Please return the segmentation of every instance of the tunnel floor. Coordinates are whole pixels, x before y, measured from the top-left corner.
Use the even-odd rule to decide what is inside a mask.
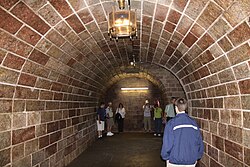
[[[160,157],[160,153],[162,142],[162,137],[154,137],[153,134],[139,133],[123,133],[119,134],[116,134],[112,137],[103,137],[102,139],[98,139],[94,144],[85,151],[76,159],[70,164],[66,167],[165,167],[165,163]]]

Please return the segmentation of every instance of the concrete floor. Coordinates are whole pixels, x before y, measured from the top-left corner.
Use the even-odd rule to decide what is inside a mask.
[[[103,137],[102,139],[98,139],[95,143],[84,152],[75,160],[70,164],[69,163],[68,167],[165,167],[165,163],[160,157],[160,153],[162,142],[162,137],[154,137],[153,134],[135,133],[119,133],[121,134],[116,134],[112,137]]]

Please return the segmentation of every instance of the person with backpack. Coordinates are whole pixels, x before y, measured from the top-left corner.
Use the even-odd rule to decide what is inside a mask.
[[[118,132],[123,132],[124,125],[124,121],[125,115],[126,114],[125,109],[122,103],[121,102],[116,110],[116,114],[115,118],[116,116],[116,121],[118,124]]]
[[[167,123],[164,132],[163,143],[162,147],[161,154],[162,159],[166,160],[167,167],[195,167],[197,160],[201,159],[204,151],[204,147],[200,130],[195,120],[191,118],[187,115],[185,111],[187,108],[187,102],[185,98],[180,98],[176,100],[176,109],[177,115]]]

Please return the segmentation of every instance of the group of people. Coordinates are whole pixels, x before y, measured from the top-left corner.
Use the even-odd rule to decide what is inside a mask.
[[[151,107],[146,99],[145,105],[143,106],[144,112],[144,127],[145,131],[151,131],[151,110],[154,109],[154,114],[153,118],[155,122],[155,131],[154,135],[161,136],[162,124],[165,124],[165,127],[163,135],[163,143],[162,147],[161,154],[162,159],[166,160],[166,167],[195,167],[197,160],[201,159],[204,151],[204,147],[200,131],[196,121],[189,117],[186,112],[187,106],[187,101],[183,98],[178,98],[172,97],[170,104],[166,105],[164,113],[162,110],[159,105],[160,104],[155,104],[154,107]]]
[[[145,105],[143,105],[144,117],[144,128],[145,132],[151,132],[151,122],[152,116],[151,111],[153,111],[153,118],[155,127],[155,131],[154,136],[161,136],[162,125],[164,125],[171,119],[175,117],[176,113],[175,106],[175,102],[176,98],[174,97],[172,97],[171,102],[170,104],[166,105],[164,112],[163,111],[159,105],[159,103],[157,103],[153,106],[150,106],[149,101],[147,100],[145,101]]]
[[[105,122],[107,126],[107,136],[112,136],[115,134],[113,133],[112,132],[112,128],[114,124],[114,122],[117,122],[118,126],[118,130],[119,132],[123,132],[123,128],[125,115],[126,114],[125,109],[122,103],[121,102],[116,110],[115,115],[114,114],[112,108],[112,102],[109,102],[107,107],[105,109],[105,104],[103,101],[100,105],[100,106],[97,111],[97,124],[98,138],[102,138],[102,132],[105,128]]]
[[[162,110],[159,105],[160,104],[155,104],[153,108],[150,105],[147,99],[143,107],[144,115],[144,128],[147,132],[151,130],[151,114],[152,108],[154,111],[153,118],[155,122],[155,136],[161,136],[162,123],[166,123],[163,135],[163,142],[161,151],[161,155],[162,159],[166,161],[166,167],[195,167],[198,160],[201,159],[204,151],[204,147],[202,139],[200,130],[195,120],[189,117],[186,112],[187,106],[187,100],[183,98],[172,98],[171,104],[166,105],[164,113]],[[103,102],[98,110],[98,118],[97,122],[98,130],[98,137],[101,138],[102,136],[102,130],[104,130],[104,122],[106,119],[108,132],[107,135],[112,136],[111,128],[114,124],[111,119],[113,115],[111,104],[110,102],[108,106],[105,110],[105,105]],[[124,108],[122,104],[119,104],[119,107],[117,108],[115,116],[118,121],[118,117],[124,118],[120,122],[120,128],[123,128],[123,122],[126,113]],[[118,124],[118,130],[121,131],[124,129],[119,129],[119,122]]]

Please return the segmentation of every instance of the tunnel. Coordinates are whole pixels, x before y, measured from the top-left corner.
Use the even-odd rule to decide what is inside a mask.
[[[158,99],[163,107],[170,102],[171,97],[185,97],[188,101],[188,114],[195,119],[200,127],[204,143],[205,150],[202,158],[199,162],[200,167],[245,167],[250,166],[250,0],[131,0],[131,9],[136,11],[136,19],[138,31],[138,37],[132,40],[126,38],[115,40],[110,40],[108,29],[108,15],[112,10],[115,2],[111,0],[0,0],[0,154],[0,167],[43,167],[66,166],[97,141],[96,126],[96,109],[101,101],[113,101],[116,106],[121,100],[128,110],[128,120],[131,124],[126,127],[125,131],[141,131],[140,116],[141,107],[147,97],[152,102]],[[148,93],[138,92],[131,93],[121,92],[120,87],[148,86]],[[131,66],[131,61],[135,61],[135,66]]]

